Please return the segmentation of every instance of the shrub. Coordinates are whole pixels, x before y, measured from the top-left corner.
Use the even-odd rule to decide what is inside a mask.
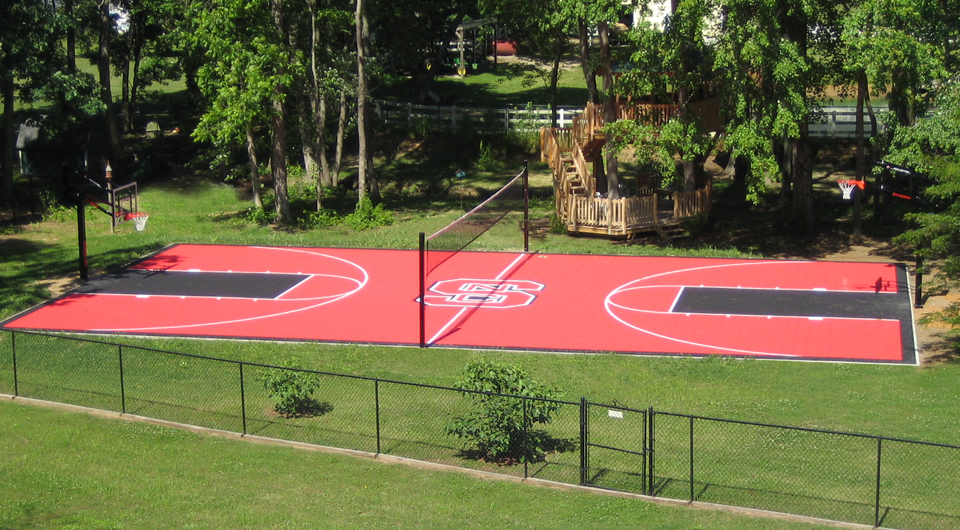
[[[489,142],[485,144],[481,139],[479,146],[479,151],[478,158],[475,165],[482,170],[488,170],[493,169],[496,159],[492,147]]]
[[[258,379],[269,393],[270,398],[273,402],[275,411],[283,416],[302,416],[316,414],[323,409],[320,403],[316,400],[312,396],[319,386],[319,376],[314,373],[304,371],[295,368],[272,368],[265,371]]]
[[[446,432],[475,445],[479,458],[498,463],[533,462],[542,460],[550,444],[555,441],[545,432],[533,430],[534,425],[550,423],[561,405],[553,401],[560,398],[559,390],[548,388],[531,380],[523,368],[518,365],[505,365],[480,359],[469,361],[463,374],[454,385],[472,400],[475,408],[472,412],[453,418],[446,427]]]
[[[266,209],[265,207],[258,207],[254,206],[247,209],[242,216],[245,222],[256,224],[263,226],[271,223],[276,219],[276,215],[275,211]]]
[[[354,230],[359,231],[393,224],[394,220],[392,213],[382,207],[382,203],[374,206],[369,197],[364,197],[357,205],[355,211],[344,218],[344,222]]]
[[[301,219],[301,223],[308,228],[324,228],[338,225],[342,220],[335,211],[326,208],[322,208],[318,211],[306,212],[305,216]]]

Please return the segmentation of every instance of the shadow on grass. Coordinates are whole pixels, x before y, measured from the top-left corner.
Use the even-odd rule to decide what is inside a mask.
[[[299,401],[295,407],[295,410],[288,412],[275,411],[277,415],[287,419],[312,418],[322,416],[334,411],[334,406],[328,402],[321,402],[312,398],[306,398]]]
[[[540,450],[536,453],[529,451],[524,451],[522,447],[510,450],[508,454],[498,456],[494,456],[485,451],[474,448],[464,448],[457,452],[456,456],[463,459],[480,461],[501,466],[523,464],[525,456],[528,463],[544,463],[549,454],[561,453],[575,451],[579,446],[575,441],[567,438],[557,438],[544,431],[530,431],[530,437],[537,441],[532,444]]]
[[[873,526],[877,508],[874,498],[855,501],[785,492],[761,488],[748,488],[712,483],[697,482],[693,498],[697,501],[733,506],[738,506]],[[960,514],[940,513],[929,510],[902,508],[881,504],[879,514],[880,526],[895,528],[956,528],[960,522]],[[664,477],[658,477],[652,496],[690,500],[690,481]]]

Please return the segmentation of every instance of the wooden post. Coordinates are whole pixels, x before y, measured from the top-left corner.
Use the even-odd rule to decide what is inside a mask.
[[[114,233],[116,228],[117,208],[114,191],[113,180],[113,171],[110,163],[108,159],[105,168],[105,179],[106,183],[107,199],[110,205],[111,225],[111,232]]]

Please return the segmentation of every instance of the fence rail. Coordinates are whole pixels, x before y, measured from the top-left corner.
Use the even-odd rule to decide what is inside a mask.
[[[474,108],[445,105],[420,105],[382,100],[373,100],[375,114],[382,122],[401,127],[422,127],[432,131],[456,132],[466,127],[474,130],[492,132],[534,132],[543,127],[551,126],[553,114],[548,106],[508,106],[500,108]],[[855,108],[840,106],[822,107],[820,113],[812,117],[808,123],[809,135],[814,138],[855,138],[856,114]],[[642,112],[634,114],[624,112],[624,118],[642,118],[660,123],[669,118],[671,105],[643,107]],[[558,108],[556,115],[558,129],[574,127],[574,118],[584,113],[584,107],[563,106]],[[871,134],[869,117],[865,115],[865,134],[868,138]],[[595,119],[601,115],[602,108],[594,107],[591,116]],[[878,132],[883,130],[882,123],[878,123]]]
[[[767,510],[887,528],[920,529],[957,528],[960,524],[960,447],[876,436],[706,417],[597,403],[550,400],[558,408],[552,422],[536,426],[536,439],[548,445],[541,458],[514,457],[512,465],[484,462],[449,431],[450,419],[476,411],[471,397],[481,393],[454,388],[275,366],[160,350],[136,345],[42,333],[0,330],[0,393],[66,403],[233,432],[442,463],[520,477],[530,477],[669,498]],[[279,415],[264,382],[275,371],[308,373],[319,380],[319,390],[307,413],[291,416]],[[521,403],[525,412],[534,398],[492,394],[501,399]],[[524,441],[532,428],[524,424]]]

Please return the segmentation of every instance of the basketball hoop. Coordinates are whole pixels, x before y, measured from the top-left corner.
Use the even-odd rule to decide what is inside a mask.
[[[849,179],[839,180],[838,183],[839,186],[842,191],[842,198],[845,200],[850,200],[852,197],[853,189],[858,188],[862,190],[865,188],[865,181]]]
[[[133,220],[135,223],[135,227],[138,232],[144,231],[149,216],[150,215],[144,212],[136,212],[132,213],[124,214],[124,220]]]

